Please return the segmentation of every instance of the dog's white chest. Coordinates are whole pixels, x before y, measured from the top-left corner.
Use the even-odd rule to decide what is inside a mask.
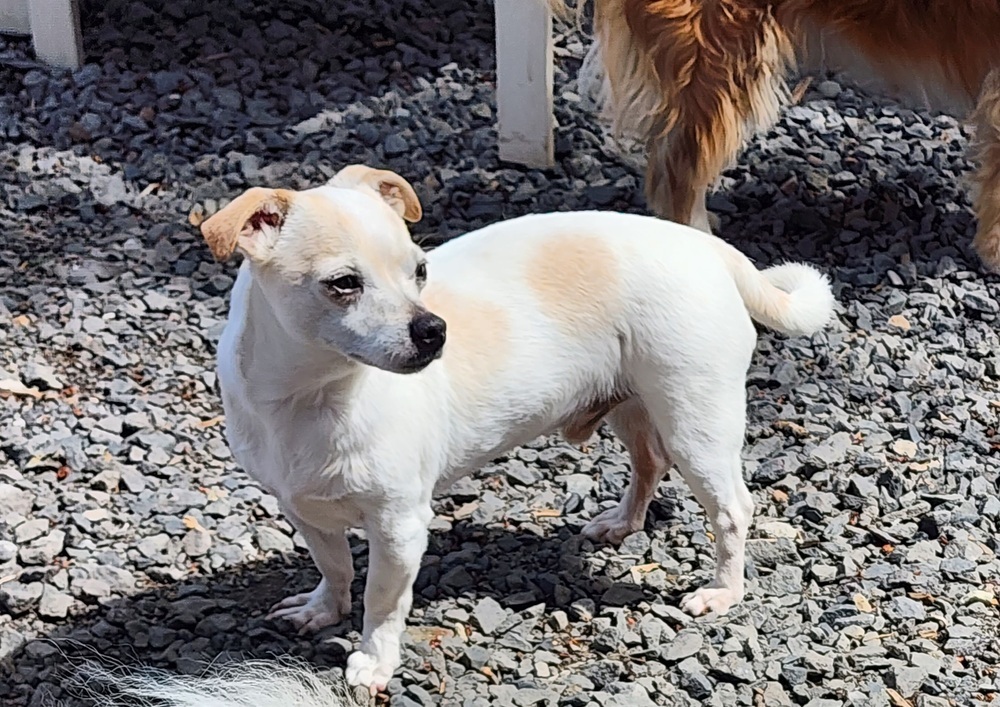
[[[361,518],[361,509],[356,500],[357,493],[364,490],[365,464],[357,455],[339,449],[327,418],[323,414],[309,415],[307,411],[296,411],[290,415],[273,415],[266,421],[242,408],[239,403],[229,400],[226,405],[228,427],[227,435],[236,460],[247,473],[278,499],[287,512],[297,516],[312,526],[323,529],[357,525]]]

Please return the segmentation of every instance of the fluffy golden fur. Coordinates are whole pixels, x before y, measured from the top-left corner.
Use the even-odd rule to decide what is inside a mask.
[[[771,126],[790,96],[785,77],[798,61],[806,68],[853,69],[858,77],[874,73],[891,93],[918,95],[937,107],[972,106],[971,119],[976,126],[977,194],[975,200],[979,226],[974,246],[988,267],[1000,270],[1000,3],[995,0],[594,0],[595,54],[606,76],[604,103],[617,131],[644,139],[648,154],[647,201],[660,216],[709,229],[704,196],[723,170],[732,164],[751,133]]]

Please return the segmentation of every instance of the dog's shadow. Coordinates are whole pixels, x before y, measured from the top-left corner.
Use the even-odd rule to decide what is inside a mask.
[[[298,635],[291,624],[266,618],[271,605],[287,595],[312,589],[320,577],[307,553],[293,552],[219,571],[143,588],[131,595],[90,605],[19,649],[0,669],[0,701],[5,705],[57,704],[63,707],[89,704],[91,686],[74,685],[70,679],[80,667],[93,660],[107,667],[161,667],[173,672],[199,673],[212,663],[282,656],[303,659],[318,670],[343,668],[347,653],[357,645],[362,625],[362,599],[368,552],[367,542],[352,536],[351,545],[357,575],[352,587],[352,615],[340,623],[310,635]],[[490,629],[499,641],[513,624],[515,634],[525,631],[524,623],[544,621],[557,609],[574,614],[574,605],[582,600],[583,609],[596,615],[609,606],[633,608],[643,602],[676,602],[685,586],[655,592],[590,565],[602,550],[582,538],[572,523],[548,530],[495,527],[472,521],[457,521],[450,530],[433,532],[414,590],[414,608],[408,621],[403,643],[419,644],[406,653],[403,670],[419,676],[433,670],[432,663],[421,660],[436,651],[459,653],[461,623],[478,630],[474,608],[487,597],[502,607],[504,627]],[[651,508],[646,527],[652,527],[674,515],[672,496],[660,494]],[[21,575],[20,582],[43,580],[44,568]]]

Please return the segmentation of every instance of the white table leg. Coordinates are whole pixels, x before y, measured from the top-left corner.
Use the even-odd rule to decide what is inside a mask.
[[[31,34],[36,55],[39,60],[53,66],[74,69],[81,67],[83,55],[78,6],[76,0],[28,0],[28,6]]]
[[[27,0],[0,0],[0,34],[12,34],[25,35],[30,34],[30,24],[28,10]]]
[[[550,167],[554,164],[553,111],[553,45],[551,12],[546,0],[495,0],[498,128],[500,160],[541,168]]]

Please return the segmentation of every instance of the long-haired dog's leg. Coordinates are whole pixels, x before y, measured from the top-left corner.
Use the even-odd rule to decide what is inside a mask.
[[[596,0],[595,25],[607,79],[609,111],[619,131],[644,137],[648,151],[646,192],[649,208],[662,217],[710,230],[705,197],[724,169],[732,165],[750,134],[773,125],[789,93],[784,78],[793,60],[791,40],[764,4],[736,3],[726,0]]]
[[[981,90],[976,109],[973,114],[973,121],[976,127],[976,136],[973,151],[978,164],[974,177],[976,189],[975,208],[978,220],[977,232],[973,244],[979,256],[989,269],[1000,272],[1000,68],[996,68],[987,77]]]

